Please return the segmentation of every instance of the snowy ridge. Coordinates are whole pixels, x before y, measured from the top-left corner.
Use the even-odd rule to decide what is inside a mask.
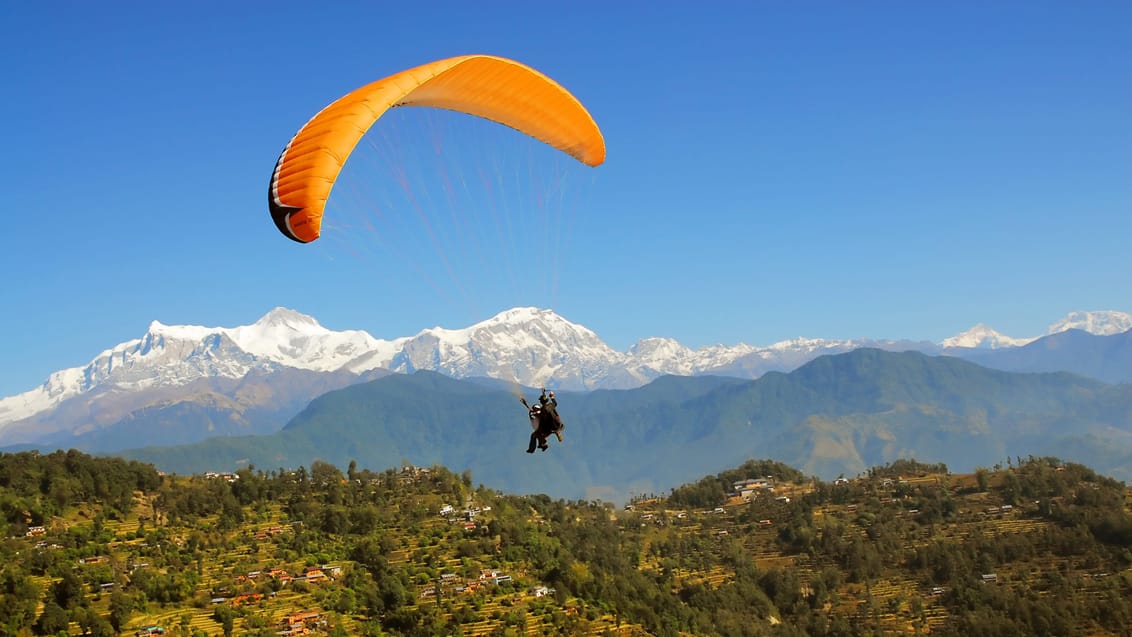
[[[1080,311],[1072,312],[1058,322],[1051,324],[1046,334],[1055,334],[1071,329],[1079,329],[1097,335],[1112,335],[1125,332],[1132,328],[1132,315],[1116,311]]]
[[[1013,338],[1004,335],[981,323],[960,334],[944,340],[939,344],[945,348],[964,348],[997,349],[1004,347],[1015,347],[1024,345],[1037,339],[1033,338]]]
[[[87,365],[55,372],[40,386],[27,392],[0,400],[0,433],[5,424],[24,419],[53,408],[68,399],[101,388],[112,387],[125,392],[157,387],[179,387],[202,378],[241,378],[254,369],[270,370],[283,366],[319,371],[331,371],[343,367],[360,354],[392,356],[397,344],[375,339],[367,333],[358,331],[335,332],[322,327],[311,317],[283,308],[276,308],[252,325],[233,328],[212,328],[188,325],[170,326],[153,320],[144,336],[118,345],[101,353]]]
[[[332,331],[311,317],[286,308],[274,308],[253,324],[231,328],[214,328],[190,325],[172,326],[153,321],[143,336],[104,351],[85,366],[54,372],[42,385],[18,395],[0,399],[0,442],[8,425],[54,409],[68,399],[95,391],[133,392],[158,387],[176,388],[204,378],[242,379],[252,370],[271,372],[286,367],[323,372],[345,371],[358,374],[377,369],[404,372],[432,370],[459,378],[488,377],[535,387],[544,386],[567,389],[632,388],[665,374],[688,375],[717,372],[754,378],[769,369],[792,369],[817,356],[866,346],[890,349],[916,349],[916,345],[896,341],[795,338],[760,347],[740,343],[734,346],[716,345],[693,350],[670,338],[643,338],[624,353],[612,349],[591,330],[543,308],[518,307],[462,329],[434,327],[412,336],[382,341],[361,330]],[[1049,327],[1049,334],[1079,328],[1101,336],[1132,330],[1132,315],[1119,312],[1074,312]],[[991,349],[1015,347],[1031,342],[1033,338],[1011,338],[981,324],[930,347]]]
[[[1132,314],[1111,311],[1072,311],[1060,320],[1050,325],[1044,336],[1052,335],[1072,329],[1082,330],[1095,335],[1104,336],[1122,333],[1132,329]],[[1016,338],[1003,335],[985,324],[980,323],[966,331],[942,341],[940,345],[945,348],[994,349],[1023,346],[1041,337]]]

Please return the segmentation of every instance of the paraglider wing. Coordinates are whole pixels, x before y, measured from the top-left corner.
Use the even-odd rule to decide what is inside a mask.
[[[568,154],[591,167],[601,164],[605,158],[605,143],[598,127],[581,102],[550,78],[518,62],[494,56],[476,55],[446,59],[406,70],[353,91],[328,105],[303,126],[282,152],[273,171],[269,192],[269,208],[274,222],[284,235],[303,244],[318,239],[325,205],[339,172],[361,138],[386,110],[396,106],[417,106],[441,108],[481,117],[509,126]]]

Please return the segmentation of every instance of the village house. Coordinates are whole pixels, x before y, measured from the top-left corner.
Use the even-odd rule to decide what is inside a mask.
[[[304,571],[304,576],[295,579],[300,580],[310,583],[321,583],[329,580],[328,576],[318,567],[307,567]]]
[[[479,590],[482,586],[481,582],[474,581],[466,584],[458,585],[455,588],[455,592],[460,593],[473,593]]]
[[[741,497],[748,497],[753,495],[758,491],[770,487],[772,483],[766,478],[755,478],[734,482],[732,486],[732,490]]]
[[[295,636],[308,635],[312,632],[311,628],[326,623],[321,618],[321,614],[317,611],[301,611],[287,616],[283,621],[284,630],[276,633],[280,635]]]
[[[286,617],[285,622],[288,625],[304,624],[317,621],[320,619],[321,615],[319,611],[303,611],[299,612],[293,613]]]
[[[211,472],[206,472],[203,476],[207,479],[223,479],[230,483],[236,482],[239,478],[238,474],[227,472],[223,473]]]
[[[272,526],[265,529],[258,529],[255,535],[255,539],[260,540],[266,540],[280,535],[289,530],[288,528],[277,526]]]
[[[231,605],[235,607],[261,601],[264,596],[260,593],[245,593],[232,598],[230,601]]]

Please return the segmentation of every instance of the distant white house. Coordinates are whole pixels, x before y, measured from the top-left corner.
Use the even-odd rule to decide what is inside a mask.
[[[771,484],[769,480],[765,478],[756,478],[739,481],[733,483],[733,491],[736,496],[748,499],[760,491],[771,488]]]
[[[445,504],[447,505],[442,506],[439,512],[439,516],[446,516],[453,513],[455,510],[453,506]]]

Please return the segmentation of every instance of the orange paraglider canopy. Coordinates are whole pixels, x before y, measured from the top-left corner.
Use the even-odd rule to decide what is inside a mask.
[[[279,230],[287,237],[305,244],[319,237],[324,208],[338,174],[357,143],[387,109],[397,106],[421,106],[447,109],[481,117],[511,127],[568,154],[591,167],[599,165],[605,160],[605,144],[600,130],[581,102],[546,75],[515,61],[487,55],[471,55],[437,61],[392,75],[353,91],[328,105],[301,128],[282,152],[273,171],[269,192],[269,210]]]

